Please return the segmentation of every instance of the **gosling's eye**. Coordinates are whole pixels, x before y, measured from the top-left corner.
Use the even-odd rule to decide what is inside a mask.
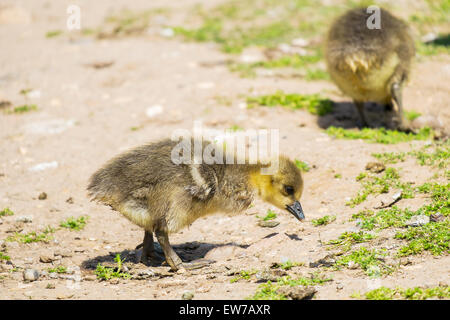
[[[284,188],[285,192],[289,195],[293,195],[294,193],[294,188],[291,186],[285,186]]]

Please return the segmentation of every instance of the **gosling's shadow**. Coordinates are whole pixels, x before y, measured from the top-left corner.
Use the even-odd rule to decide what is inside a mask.
[[[249,245],[238,244],[231,242],[221,244],[217,244],[198,242],[194,241],[181,244],[173,245],[171,246],[184,262],[188,262],[204,258],[209,251],[216,248],[227,246],[235,246],[246,249]],[[120,252],[111,252],[111,254],[99,256],[83,261],[81,265],[83,269],[94,270],[99,263],[107,265],[116,265],[115,257],[119,253],[122,260],[128,263],[139,264],[140,262],[140,255],[139,253],[141,249],[137,250],[129,250],[127,249]],[[154,245],[157,253],[163,257],[164,255],[161,247],[158,242],[155,241]]]
[[[363,128],[362,123],[356,108],[353,102],[349,101],[350,102],[334,102],[332,112],[329,113],[323,116],[318,117],[317,122],[321,128],[326,129],[332,126],[346,129],[357,128]],[[371,102],[367,102],[364,106],[364,113],[371,128],[377,128],[381,127],[388,128],[394,128],[395,126],[392,120],[393,111],[385,110],[385,106],[383,105]]]

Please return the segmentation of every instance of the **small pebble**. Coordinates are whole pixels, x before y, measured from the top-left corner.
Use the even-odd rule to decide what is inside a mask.
[[[277,226],[281,223],[277,221],[273,221],[269,220],[270,221],[261,221],[257,224],[262,227],[272,228]]]
[[[51,256],[41,255],[39,259],[40,262],[45,263],[50,263],[55,260],[53,259],[55,258],[49,257]]]
[[[192,300],[194,296],[194,293],[191,291],[185,291],[182,295],[182,300]]]
[[[23,273],[23,279],[26,281],[34,281],[38,280],[39,276],[39,272],[37,270],[33,269],[26,269]]]
[[[43,200],[47,199],[47,194],[44,192],[43,192],[39,194],[38,198],[39,200]]]
[[[33,217],[31,216],[20,216],[15,219],[16,222],[31,223],[33,221]]]
[[[425,215],[415,215],[405,223],[406,226],[415,227],[421,226],[429,223],[431,218]]]

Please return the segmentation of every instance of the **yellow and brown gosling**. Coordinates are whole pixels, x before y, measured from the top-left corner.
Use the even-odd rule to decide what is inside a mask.
[[[168,139],[138,147],[115,157],[92,175],[88,188],[89,194],[93,199],[108,205],[145,230],[141,261],[154,263],[157,258],[152,237],[154,232],[163,250],[167,262],[173,270],[195,268],[195,263],[186,263],[181,260],[170,245],[168,235],[190,225],[198,218],[218,212],[235,215],[247,209],[251,204],[255,196],[293,214],[299,220],[305,219],[299,200],[303,191],[303,182],[301,173],[294,163],[284,156],[279,157],[278,171],[267,176],[261,173],[261,168],[269,166],[260,164],[225,164],[226,152],[223,156],[223,164],[175,164],[170,156],[178,143]],[[203,147],[207,146],[209,142],[203,142]]]
[[[374,12],[367,13],[367,8],[356,8],[348,11],[336,19],[330,28],[325,43],[325,56],[328,70],[332,79],[343,93],[351,97],[358,110],[363,125],[367,127],[367,121],[364,112],[364,102],[371,101],[385,104],[385,110],[392,110],[396,104],[397,113],[393,120],[399,128],[404,128],[404,121],[402,101],[402,87],[408,77],[415,52],[414,42],[407,25],[384,9],[380,9],[379,22],[379,29],[372,26],[373,19],[369,21],[370,29],[367,22]]]

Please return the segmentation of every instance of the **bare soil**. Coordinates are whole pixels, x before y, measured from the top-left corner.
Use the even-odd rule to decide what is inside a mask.
[[[406,151],[427,143],[422,141],[392,145],[372,144],[357,140],[336,140],[324,133],[323,128],[339,121],[332,116],[320,119],[303,111],[290,111],[280,108],[242,108],[243,96],[251,93],[271,93],[280,88],[286,92],[322,93],[339,103],[347,126],[358,126],[357,113],[347,98],[340,95],[332,83],[324,81],[307,82],[300,79],[262,77],[247,79],[229,71],[223,63],[228,57],[211,44],[188,43],[155,35],[98,40],[73,35],[45,38],[47,31],[65,28],[66,10],[71,1],[6,1],[1,4],[16,7],[16,13],[0,25],[0,100],[12,101],[13,105],[36,104],[39,110],[21,114],[0,114],[0,210],[8,207],[16,214],[0,218],[0,240],[16,272],[3,271],[0,283],[0,299],[180,299],[185,289],[194,292],[194,299],[242,299],[254,294],[260,283],[242,280],[231,283],[233,270],[267,269],[272,263],[288,260],[305,264],[289,270],[290,275],[306,275],[317,270],[308,264],[328,255],[326,242],[356,227],[349,217],[365,208],[373,208],[377,201],[374,197],[354,208],[344,205],[349,197],[353,197],[361,187],[355,178],[373,158],[373,152]],[[217,215],[198,220],[185,230],[171,236],[171,242],[185,260],[205,258],[217,261],[208,268],[171,274],[167,266],[148,267],[136,262],[140,250],[133,250],[143,239],[143,231],[109,208],[89,201],[86,194],[87,179],[106,161],[126,149],[170,136],[175,129],[191,129],[195,120],[202,120],[205,127],[226,128],[237,125],[243,128],[280,128],[280,149],[282,153],[309,163],[312,169],[304,175],[305,190],[301,201],[307,218],[302,224],[288,213],[277,210],[279,225],[274,228],[261,228],[255,215],[263,216],[271,206],[258,202],[244,214],[233,217]],[[410,264],[401,267],[390,275],[371,280],[361,269],[325,270],[325,274],[333,277],[333,281],[317,287],[316,299],[349,299],[354,292],[365,292],[380,286],[394,287],[435,286],[449,281],[450,257],[422,254],[410,258]],[[405,108],[436,116],[448,127],[450,120],[448,81],[450,77],[450,60],[446,55],[417,60],[411,81],[404,91]],[[136,10],[171,6],[171,1],[107,1],[81,2],[83,27],[98,26],[109,12],[125,7]],[[155,276],[99,282],[93,275],[98,262],[113,264],[115,253],[120,253],[132,274],[151,270]],[[53,278],[43,275],[35,282],[24,282],[21,270],[29,268],[44,271],[59,265],[75,268],[74,275],[81,275],[81,281],[67,276]],[[51,241],[27,244],[3,241],[14,232],[42,231],[47,225],[57,228]],[[413,159],[401,164],[403,180],[421,185],[435,173],[428,167],[421,167]],[[62,220],[82,215],[90,216],[86,227],[79,232],[58,227]],[[379,245],[395,251],[403,242],[394,239],[391,231],[387,230]],[[416,209],[430,199],[418,197],[399,201],[398,206]],[[316,227],[310,222],[325,215],[336,215],[337,219],[326,226]],[[177,1],[172,8],[180,15],[198,1]],[[152,118],[146,117],[146,109],[160,104],[165,112]],[[58,166],[32,171],[34,165],[56,162]],[[227,107],[218,101],[217,96],[229,97],[233,103]],[[18,92],[28,88],[39,92],[26,98]],[[19,216],[32,216],[32,223],[16,222]],[[39,262],[42,255],[57,259],[50,263]],[[105,63],[105,68],[93,68],[92,63]],[[48,195],[44,201],[37,198],[43,191]],[[375,120],[378,114],[368,112]]]

